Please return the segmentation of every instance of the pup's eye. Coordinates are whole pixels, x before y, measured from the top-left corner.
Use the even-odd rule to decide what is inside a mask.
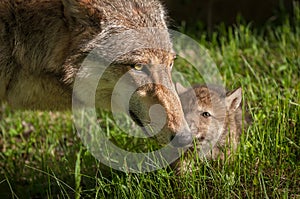
[[[142,64],[136,64],[131,67],[138,71],[142,71],[144,67]]]
[[[174,62],[172,62],[169,67],[172,69],[174,64]]]
[[[208,112],[203,112],[201,115],[206,118],[210,117],[212,115]]]

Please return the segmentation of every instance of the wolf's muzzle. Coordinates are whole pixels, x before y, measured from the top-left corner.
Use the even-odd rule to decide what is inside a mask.
[[[181,148],[190,147],[192,145],[193,139],[192,133],[188,130],[186,130],[180,133],[175,134],[177,135],[172,135],[170,141],[172,146],[177,148]]]
[[[132,119],[138,126],[143,127],[144,127],[144,125],[137,115],[132,111],[130,110],[129,112],[130,116]]]

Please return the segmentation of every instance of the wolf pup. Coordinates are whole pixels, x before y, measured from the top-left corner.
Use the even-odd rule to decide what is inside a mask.
[[[229,156],[237,147],[242,132],[248,125],[250,118],[247,113],[244,120],[242,117],[242,89],[240,88],[230,92],[226,92],[224,88],[215,86],[196,85],[189,89],[182,86],[181,84],[177,83],[176,86],[178,92],[182,103],[186,119],[195,138],[195,142],[193,147],[189,148],[183,156],[183,161],[176,162],[177,169],[183,171],[190,170],[190,165],[189,167],[191,157],[187,156],[192,156],[197,153],[199,159],[215,159],[219,157],[222,159]]]
[[[106,58],[111,62],[110,67],[106,68],[99,82],[96,92],[95,103],[98,108],[110,109],[112,104],[112,92],[119,79],[125,74],[128,75],[122,87],[126,90],[126,86],[137,88],[130,101],[128,114],[141,126],[148,126],[151,120],[148,113],[151,106],[158,103],[165,109],[165,123],[157,137],[161,143],[167,143],[176,135],[174,143],[179,146],[183,146],[191,142],[191,135],[182,110],[180,102],[171,79],[171,70],[173,65],[174,55],[165,19],[165,12],[158,0],[0,0],[0,102],[5,101],[13,107],[20,108],[45,110],[50,109],[62,110],[71,107],[73,87],[76,75],[83,79],[97,74],[97,66],[93,65],[89,70],[79,73],[81,65],[90,52],[96,49],[99,56]],[[73,100],[81,101],[80,95],[73,93]],[[81,92],[92,88],[84,87]],[[118,96],[118,91],[113,96]]]

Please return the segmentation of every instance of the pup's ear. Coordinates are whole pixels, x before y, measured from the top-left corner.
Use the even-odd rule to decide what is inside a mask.
[[[187,90],[188,92],[188,89],[184,87],[184,86],[177,82],[175,85],[176,90],[179,95],[180,95],[186,92]]]
[[[227,93],[226,98],[226,106],[228,110],[230,110],[234,111],[239,108],[240,104],[241,106],[242,98],[242,89],[241,87],[231,92]]]
[[[96,9],[93,5],[96,4],[91,0],[62,0],[64,10],[64,14],[67,20],[70,25],[94,25],[98,23],[99,23],[100,26],[101,12]]]

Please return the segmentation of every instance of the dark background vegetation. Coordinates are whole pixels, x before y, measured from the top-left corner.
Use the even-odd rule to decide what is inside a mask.
[[[175,26],[175,27],[184,25],[188,30],[197,28],[206,30],[210,32],[218,25],[222,23],[226,25],[231,25],[236,24],[238,18],[240,17],[247,23],[252,23],[256,26],[261,26],[268,22],[280,22],[281,18],[287,14],[292,15],[293,9],[293,0],[163,0],[171,18],[171,25]]]

